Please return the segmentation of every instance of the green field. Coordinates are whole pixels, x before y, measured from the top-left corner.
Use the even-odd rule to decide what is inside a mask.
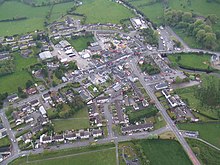
[[[182,130],[199,131],[199,137],[204,140],[220,148],[220,123],[189,123],[185,123],[183,124],[179,124],[178,127]]]
[[[126,152],[127,154],[128,159],[131,159],[134,154],[138,156],[140,164],[161,165],[192,165],[192,164],[190,160],[180,144],[177,141],[173,140],[160,140],[158,139],[148,140],[144,139],[146,140],[137,140],[119,143],[119,154],[120,156],[122,151],[122,147],[132,148],[133,154],[130,153],[132,152]],[[121,165],[125,164],[123,158],[122,160],[122,156],[119,157],[120,163]]]
[[[50,10],[51,6],[37,7],[32,7],[23,3],[16,1],[8,1],[0,5],[0,20],[10,19],[18,17],[27,17],[27,19],[25,20],[16,21],[4,22],[0,22],[0,36],[5,36],[9,35],[20,34],[37,30],[42,30],[44,29],[44,25],[45,17]],[[73,6],[73,2],[68,2],[70,3],[65,3],[54,5],[51,15],[50,21],[53,21],[57,19],[66,13],[67,9],[69,9]]]
[[[73,46],[76,51],[81,51],[87,48],[88,46],[87,42],[88,44],[88,42],[92,42],[94,41],[92,36],[81,36],[81,37],[74,39],[68,39],[68,40],[72,46]]]
[[[87,109],[83,109],[79,111],[71,118],[65,119],[56,119],[52,120],[53,125],[54,123],[54,128],[55,132],[59,132],[62,131],[76,129],[74,130],[80,129],[89,128],[89,124],[88,113]]]
[[[4,77],[0,77],[0,93],[6,92],[11,93],[17,91],[17,89],[20,85],[20,87],[25,87],[25,82],[26,84],[27,80],[32,80],[32,78],[31,76],[26,70],[29,66],[37,63],[37,58],[33,57],[29,58],[24,58],[19,55],[20,54],[15,54],[14,56],[16,68],[15,72],[9,75],[3,76]]]
[[[83,165],[104,165],[102,164],[109,165],[115,165],[116,163],[116,158],[115,147],[112,145],[100,145],[98,146],[94,146],[77,148],[62,150],[50,152],[45,151],[43,154],[33,155],[29,156],[28,159],[28,163],[26,162],[27,158],[26,157],[20,158],[9,164],[13,165],[23,164],[44,165],[61,165],[59,164],[66,165],[70,165],[74,164]]]
[[[163,4],[161,2],[157,2],[152,4],[147,4],[153,0],[137,0],[131,1],[133,0],[126,0],[129,2],[135,7],[139,10],[144,13],[146,17],[148,17],[151,21],[155,23],[160,24],[164,21],[162,21],[163,15]]]
[[[77,8],[76,11],[78,13],[83,14],[86,16],[86,20],[85,22],[86,24],[91,23],[118,23],[116,24],[120,23],[120,20],[128,18],[134,17],[134,15],[131,11],[124,7],[123,6],[111,1],[107,0],[84,0],[83,3],[83,5]]]
[[[210,68],[210,60],[211,56],[209,55],[200,55],[193,53],[189,53],[185,54],[177,54],[169,55],[168,57],[171,62],[178,65],[178,66],[186,68],[193,69],[206,70]],[[178,59],[179,57],[179,61]]]
[[[195,97],[194,94],[195,90],[197,90],[197,87],[186,87],[188,88],[176,89],[175,91],[181,98],[181,99],[185,100],[191,109],[198,111],[203,114],[212,118],[215,118],[215,120],[218,116],[218,112],[214,107],[214,109],[204,105],[201,105],[201,104],[200,100]]]
[[[10,144],[10,142],[8,136],[5,137],[1,139],[0,140],[0,147],[3,147],[11,145]]]
[[[217,150],[211,147],[204,143],[194,139],[187,139],[188,144],[189,144],[193,151],[197,156],[202,164],[205,165],[215,165],[220,164],[220,151]]]

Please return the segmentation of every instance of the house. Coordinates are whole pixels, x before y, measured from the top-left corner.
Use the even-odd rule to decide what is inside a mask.
[[[80,132],[79,130],[79,137],[82,139],[88,139],[90,135],[91,134],[87,131],[85,131],[81,130]]]
[[[76,133],[74,132],[70,132],[64,136],[66,140],[73,141],[71,140],[76,140],[77,138]]]
[[[126,127],[122,127],[122,129],[121,129],[123,134],[131,133],[134,132],[143,131],[147,131],[153,129],[153,124],[151,123],[147,123],[145,124],[135,125],[131,125]]]
[[[22,124],[24,121],[19,114],[19,112],[18,111],[14,111],[12,114],[13,117],[15,122],[16,126]]]
[[[179,105],[178,104],[175,99],[174,97],[171,97],[167,99],[167,100],[171,106],[171,107],[175,107]]]
[[[6,41],[9,42],[14,41],[14,37],[10,36],[6,38]]]
[[[109,102],[109,96],[103,96],[96,98],[96,100],[97,104],[101,104]]]
[[[9,96],[8,95],[7,99],[9,102],[13,102],[17,100],[18,99],[19,99],[18,95],[17,94],[13,94]]]
[[[38,99],[36,99],[29,102],[29,104],[33,107],[37,107],[40,103]]]
[[[114,104],[115,102],[115,106],[117,113],[117,117],[120,124],[126,123],[125,122],[124,113],[123,113],[120,101],[119,100],[115,100]]]
[[[33,127],[31,131],[34,135],[40,131],[44,130],[42,129],[44,128],[40,125],[37,125]]]
[[[26,104],[20,107],[22,108],[20,110],[25,113],[29,113],[32,112],[31,107],[30,105]]]
[[[49,102],[47,101],[51,100],[50,94],[48,93],[46,93],[42,95],[42,99],[46,102]]]
[[[7,155],[11,154],[11,146],[8,146],[4,147],[0,147],[0,155]]]
[[[32,135],[31,133],[27,133],[22,136],[22,140],[23,140],[25,144],[30,143],[32,140],[31,141]]]
[[[0,122],[0,139],[5,137],[7,134],[6,130],[2,124]]]
[[[55,135],[53,138],[54,141],[57,142],[63,142],[64,140],[64,136],[62,135]]]
[[[44,134],[40,136],[40,143],[43,144],[47,144],[52,142],[52,136],[47,136]]]
[[[3,155],[1,153],[0,155],[0,161],[1,163],[4,159]]]
[[[32,95],[37,93],[37,89],[35,88],[30,88],[26,90],[26,92],[28,95]]]
[[[149,106],[149,104],[147,100],[145,98],[142,102],[143,107],[145,107]]]
[[[65,49],[66,48],[70,47],[71,45],[68,41],[64,40],[63,40],[58,43],[62,46],[61,47]]]
[[[158,90],[160,90],[168,88],[168,84],[165,82],[161,83],[160,83],[156,85],[155,84],[155,89]]]
[[[103,135],[103,131],[100,129],[94,129],[92,132],[92,136],[95,138],[101,137]]]
[[[170,96],[171,98],[171,96],[168,90],[167,89],[164,89],[163,91],[162,89],[162,93],[165,97],[167,100]]]
[[[26,116],[24,119],[25,123],[29,123],[33,121],[34,121],[33,117],[29,116]]]
[[[41,52],[39,55],[40,59],[43,60],[48,60],[53,58],[53,57],[50,51],[43,51],[45,52]]]

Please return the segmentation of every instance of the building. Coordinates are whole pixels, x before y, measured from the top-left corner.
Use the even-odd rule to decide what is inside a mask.
[[[134,18],[130,19],[130,20],[135,29],[146,29],[148,27],[145,22],[145,21],[139,18]]]
[[[47,101],[51,100],[50,94],[48,93],[46,93],[42,95],[42,99],[46,102],[49,102]]]
[[[170,96],[171,98],[171,96],[168,90],[167,89],[164,89],[163,91],[162,89],[162,93],[165,97],[167,100]]]
[[[70,47],[71,45],[68,41],[64,40],[63,40],[58,43],[62,46],[61,47],[65,49],[66,48]]]
[[[148,124],[133,125],[128,126],[126,127],[122,127],[122,129],[121,129],[123,134],[131,133],[134,132],[138,132],[147,131],[153,129],[153,124],[151,123],[146,123]]]
[[[53,58],[53,57],[50,51],[43,51],[45,52],[41,52],[39,55],[40,59],[43,60],[48,60]]]
[[[82,139],[89,139],[90,135],[91,134],[87,131],[85,131],[81,130],[79,133],[79,137]]]
[[[44,107],[42,105],[41,107],[40,105],[39,110],[42,115],[42,116],[46,116],[47,113]]]
[[[47,136],[44,134],[40,136],[40,143],[43,144],[47,144],[52,142],[52,136]]]
[[[0,122],[0,139],[5,137],[7,134],[6,130],[2,124]]]
[[[76,133],[74,132],[70,132],[64,136],[66,140],[73,141],[71,140],[76,140],[77,138]]]
[[[125,123],[124,113],[123,113],[120,101],[119,100],[115,100],[115,106],[117,113],[118,122],[121,124]]]
[[[101,137],[103,135],[103,131],[100,129],[94,129],[92,132],[92,136],[95,138]]]
[[[53,138],[54,141],[57,142],[63,142],[64,140],[64,136],[62,135],[55,135]]]
[[[168,83],[164,82],[162,83],[158,83],[160,84],[155,85],[155,89],[158,90],[160,90],[168,88]]]
[[[13,102],[17,100],[18,99],[19,99],[18,95],[17,94],[13,94],[9,96],[8,95],[7,99],[9,102]]]

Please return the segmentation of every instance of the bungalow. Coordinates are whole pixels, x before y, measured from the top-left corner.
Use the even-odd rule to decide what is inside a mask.
[[[31,133],[27,133],[22,136],[22,140],[23,140],[25,144],[30,143],[32,140],[31,141],[32,135]]]
[[[151,123],[145,123],[147,124],[133,125],[126,127],[122,127],[122,133],[124,134],[140,131],[147,131],[153,129],[153,124]]]
[[[92,136],[95,138],[101,137],[103,135],[103,131],[100,129],[94,129],[92,132]]]
[[[168,88],[168,84],[165,82],[161,83],[160,83],[156,85],[155,84],[155,89],[158,90],[160,90]]]
[[[149,106],[149,104],[147,100],[145,98],[142,102],[143,107],[145,107]]]
[[[6,41],[9,42],[14,41],[14,37],[10,36],[6,38]]]
[[[57,142],[63,142],[64,140],[64,136],[62,135],[55,135],[53,138],[54,141]]]
[[[29,102],[29,104],[33,107],[37,107],[40,103],[38,99],[36,99]]]
[[[69,133],[64,136],[66,140],[73,141],[71,140],[76,140],[77,138],[76,133],[74,131],[73,133]]]
[[[52,136],[47,136],[44,134],[40,136],[40,143],[43,144],[47,144],[52,142]]]
[[[7,99],[9,102],[13,102],[17,100],[18,99],[19,99],[18,95],[17,94],[13,94],[9,96],[8,95]]]
[[[26,92],[28,95],[32,95],[37,93],[37,89],[35,88],[30,88],[26,90]]]

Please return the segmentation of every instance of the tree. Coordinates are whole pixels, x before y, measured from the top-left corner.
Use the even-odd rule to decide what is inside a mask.
[[[204,40],[204,46],[209,49],[214,49],[216,46],[216,35],[213,33],[206,33]]]
[[[26,89],[30,88],[33,84],[34,83],[30,80],[29,79],[26,83]]]
[[[193,20],[192,17],[192,13],[190,12],[184,12],[184,13],[182,17],[182,21],[187,22],[191,22]]]
[[[198,31],[196,35],[196,38],[197,42],[203,42],[204,38],[205,38],[206,34],[205,30],[202,29]]]
[[[216,24],[218,20],[218,17],[214,14],[210,14],[205,18],[211,21],[210,22],[213,24]]]

